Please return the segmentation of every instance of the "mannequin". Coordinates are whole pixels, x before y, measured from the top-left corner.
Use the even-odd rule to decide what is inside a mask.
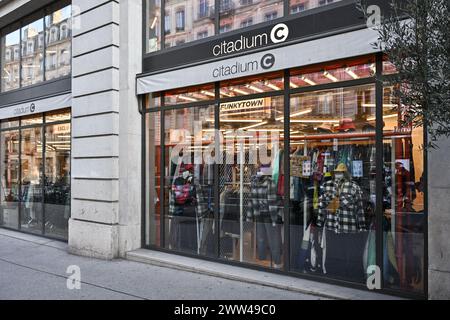
[[[340,163],[333,173],[333,179],[326,181],[321,188],[321,195],[319,201],[319,210],[317,222],[317,226],[324,228],[327,257],[325,263],[327,272],[335,275],[360,281],[364,280],[364,272],[362,265],[363,248],[365,242],[363,238],[366,228],[362,190],[358,184],[351,179],[347,167],[344,163]]]
[[[256,223],[256,233],[258,253],[259,260],[266,260],[266,255],[267,243],[270,250],[273,267],[280,270],[282,266],[281,256],[282,242],[281,230],[282,226],[282,220],[281,215],[283,211],[282,207],[279,202],[280,198],[277,194],[277,187],[272,178],[272,168],[261,165],[259,169],[257,175],[252,178],[251,187],[251,199],[247,213],[247,220],[253,218]]]

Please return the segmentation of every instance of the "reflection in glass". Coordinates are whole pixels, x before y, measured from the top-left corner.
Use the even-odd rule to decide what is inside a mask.
[[[199,38],[197,37],[204,38],[214,35],[214,22],[215,18],[214,9],[214,0],[195,0],[191,1],[185,0],[165,0],[165,43],[166,47],[171,47],[196,40]]]
[[[65,123],[46,126],[45,172],[44,196],[45,222],[45,234],[61,238],[67,237],[68,229],[68,222],[70,215],[70,164],[71,142],[71,123]]]
[[[37,127],[21,130],[21,226],[22,230],[32,232],[41,233],[43,220],[42,208],[43,157],[42,159],[43,149],[43,132],[42,127]]]
[[[383,210],[383,231],[384,236],[383,255],[384,276],[385,284],[388,287],[410,291],[423,292],[425,275],[424,268],[425,223],[426,219],[424,209],[424,156],[423,152],[424,134],[422,127],[416,128],[403,124],[402,108],[399,110],[397,99],[393,97],[392,88],[387,87],[384,94],[384,113],[383,120],[385,124],[383,134],[384,138],[383,145],[384,165]]]
[[[1,76],[1,91],[3,92],[19,88],[20,86],[20,30],[15,30],[17,31],[12,32],[1,38],[0,44],[1,46],[1,65],[2,69]]]
[[[291,181],[290,206],[291,268],[296,271],[310,273],[362,283],[366,282],[367,257],[374,257],[376,248],[367,246],[368,230],[374,229],[376,195],[375,184],[376,167],[375,130],[375,89],[373,85],[320,91],[291,96],[290,123],[291,132],[290,141],[290,163]]]
[[[268,97],[240,102],[224,103],[220,105],[221,133],[221,153],[219,169],[220,207],[220,256],[225,259],[256,264],[270,268],[283,269],[283,206],[285,174],[283,168],[283,161],[284,153],[282,140],[284,127],[283,116],[284,101],[283,97]]]
[[[56,78],[69,75],[71,72],[71,39],[72,35],[71,33],[72,29],[71,24],[71,6],[69,5],[45,17],[46,33],[46,80],[50,80]]]
[[[334,3],[341,1],[342,0],[290,0],[290,13],[293,14],[299,13],[308,10]]]
[[[148,192],[146,195],[146,202],[148,217],[146,220],[147,226],[146,244],[149,245],[161,246],[161,237],[160,233],[161,217],[161,116],[160,111],[146,114],[146,142],[148,149],[146,155],[147,171],[146,175],[147,179],[146,183]]]
[[[147,0],[147,30],[146,28],[147,36],[147,52],[154,52],[160,50],[161,42],[161,0]]]
[[[165,229],[165,245],[169,249],[203,255],[215,256],[216,247],[214,231],[214,212],[213,187],[214,183],[213,170],[213,161],[209,155],[214,151],[214,122],[207,121],[207,119],[214,119],[214,106],[207,107],[194,107],[168,111],[164,112],[165,130],[165,169],[164,173],[165,179],[164,187]]]
[[[220,0],[220,33],[222,33],[246,27],[276,18],[279,18],[283,16],[284,2],[280,0]]]
[[[40,19],[22,28],[22,43],[21,47],[22,57],[22,64],[21,62],[22,74],[21,85],[26,86],[38,83],[44,81],[44,23],[43,19]]]
[[[0,164],[1,180],[0,193],[0,226],[16,229],[19,227],[19,179],[20,175],[19,152],[19,130],[13,130],[11,131],[5,131],[1,132],[0,155]]]

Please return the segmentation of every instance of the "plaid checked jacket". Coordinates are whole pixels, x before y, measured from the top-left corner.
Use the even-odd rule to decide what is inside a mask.
[[[273,181],[271,176],[257,176],[252,178],[251,185],[251,189],[250,200],[247,212],[247,219],[252,218],[260,216],[263,214],[269,214],[273,223],[277,223],[282,215],[282,206],[280,209],[279,197],[277,194],[277,185]]]
[[[317,226],[321,227],[325,226],[327,229],[332,230],[337,233],[353,233],[366,230],[366,225],[362,191],[358,184],[352,181],[345,181],[338,185],[334,180],[326,181],[322,187],[321,194],[319,198],[319,204]],[[339,206],[334,213],[334,211],[328,208],[328,206],[335,197],[339,197]]]

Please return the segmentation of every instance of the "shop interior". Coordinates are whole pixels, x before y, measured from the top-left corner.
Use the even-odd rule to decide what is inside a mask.
[[[383,163],[377,163],[376,136],[376,94],[374,77],[376,70],[374,58],[365,58],[291,70],[288,78],[282,72],[219,83],[219,88],[212,85],[175,90],[147,97],[150,112],[146,116],[148,178],[146,197],[148,214],[146,240],[149,245],[187,254],[205,256],[283,271],[312,275],[363,284],[367,281],[369,267],[377,264],[376,231],[382,227],[384,287],[420,293],[424,285],[424,253],[425,215],[424,204],[423,129],[403,125],[401,109],[393,94],[393,88],[384,88],[383,109],[383,151]],[[376,176],[379,169],[383,171],[382,208],[378,210]],[[385,76],[395,71],[386,61],[382,66]],[[378,226],[377,214],[383,215],[383,224]],[[285,101],[284,90],[290,90],[289,101]]]

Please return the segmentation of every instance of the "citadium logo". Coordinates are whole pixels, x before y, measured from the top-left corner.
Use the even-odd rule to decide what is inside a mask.
[[[289,29],[287,25],[283,23],[281,23],[274,26],[271,31],[269,35],[268,33],[264,33],[253,35],[249,37],[242,35],[238,39],[231,41],[224,41],[216,45],[212,48],[212,52],[214,56],[218,57],[219,56],[236,53],[246,50],[254,48],[262,47],[269,44],[269,41],[276,44],[286,41],[289,35]]]
[[[279,23],[281,24],[278,24],[272,29],[270,37],[272,42],[276,44],[277,43],[285,42],[289,35],[289,29],[287,25],[283,23]]]
[[[267,54],[263,56],[261,60],[261,67],[265,70],[271,69],[274,66],[275,62],[275,56],[272,54]]]

